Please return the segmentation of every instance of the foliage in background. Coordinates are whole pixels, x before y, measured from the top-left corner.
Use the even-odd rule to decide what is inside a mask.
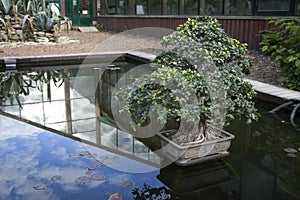
[[[233,119],[235,115],[238,116],[245,114],[249,122],[258,118],[258,114],[253,101],[255,94],[251,84],[243,81],[243,75],[249,73],[252,64],[246,54],[247,48],[247,44],[242,44],[237,40],[229,37],[221,27],[217,20],[211,17],[199,17],[194,19],[190,19],[184,24],[179,26],[175,32],[168,36],[164,37],[162,44],[169,47],[173,47],[173,50],[165,52],[157,56],[152,65],[157,70],[152,73],[143,75],[135,80],[135,85],[145,85],[139,89],[135,87],[129,86],[120,93],[120,98],[128,98],[128,107],[124,109],[131,113],[135,120],[136,124],[141,126],[148,123],[147,118],[151,105],[162,105],[157,110],[159,118],[163,121],[170,117],[182,123],[184,118],[189,123],[194,123],[200,120],[200,124],[194,124],[194,127],[186,128],[177,132],[173,139],[180,138],[177,142],[190,142],[197,135],[205,134],[208,121],[212,122],[210,116],[214,113],[214,120],[219,121],[215,118],[224,118],[221,113],[215,113],[226,108],[226,114],[227,119]],[[196,91],[197,101],[196,108],[192,106],[187,106],[191,90]],[[160,80],[162,85],[149,84],[149,80],[156,80]],[[170,90],[171,84],[177,84],[177,88]],[[218,99],[218,95],[223,96],[225,100]],[[183,134],[186,138],[181,138]],[[217,94],[220,88],[221,92]],[[181,105],[185,105],[184,109]]]
[[[274,27],[270,29],[262,31],[262,40],[260,44],[262,46],[261,50],[270,54],[272,60],[278,61],[280,64],[281,74],[280,81],[291,89],[300,91],[300,18],[287,18],[275,19],[269,18],[268,21]]]
[[[96,23],[98,24],[95,24],[95,26],[98,30],[98,31],[102,32],[105,31],[105,27],[104,24],[100,23]]]

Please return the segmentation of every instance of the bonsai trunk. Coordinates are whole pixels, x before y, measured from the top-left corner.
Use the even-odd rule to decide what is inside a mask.
[[[195,123],[185,121],[187,120],[182,119],[178,130],[171,138],[175,143],[180,144],[195,142],[202,142],[204,141],[206,137],[207,125],[207,121],[205,116],[201,116],[199,122],[200,123]]]

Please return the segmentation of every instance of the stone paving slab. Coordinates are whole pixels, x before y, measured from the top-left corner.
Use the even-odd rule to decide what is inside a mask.
[[[85,32],[83,33],[90,32],[99,32],[97,28],[93,26],[79,26],[81,27],[77,27],[80,32]]]
[[[254,90],[258,92],[259,93],[261,93],[287,100],[291,100],[300,101],[300,92],[292,90],[285,88],[283,88],[260,82],[253,80],[248,79],[244,79],[245,81],[250,82],[253,86]]]

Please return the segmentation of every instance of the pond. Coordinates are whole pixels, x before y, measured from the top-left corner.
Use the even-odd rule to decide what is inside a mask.
[[[160,146],[160,141],[156,138],[137,138],[119,128],[112,118],[111,101],[114,86],[123,74],[139,64],[122,60],[113,63],[104,68],[100,66],[87,66],[79,68],[75,66],[39,69],[33,69],[21,72],[1,73],[0,108],[1,112],[0,119],[1,124],[0,135],[0,157],[1,163],[0,178],[0,199],[145,199],[298,199],[300,195],[300,131],[289,123],[289,110],[282,110],[276,116],[268,113],[275,105],[257,100],[257,106],[261,114],[259,121],[249,125],[242,119],[235,119],[226,130],[235,135],[230,150],[230,155],[224,159],[202,163],[187,167],[179,167],[164,158],[157,150]]]

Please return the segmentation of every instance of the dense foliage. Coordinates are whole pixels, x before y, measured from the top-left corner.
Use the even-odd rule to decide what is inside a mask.
[[[280,65],[281,72],[281,76],[280,80],[290,88],[296,90],[300,91],[300,44],[300,18],[286,18],[276,19],[268,18],[269,22],[272,26],[272,29],[262,31],[262,42],[261,40],[262,51],[271,54],[271,59],[274,60],[279,61]]]
[[[221,27],[217,20],[211,17],[199,17],[195,19],[190,19],[184,24],[179,26],[175,32],[163,38],[163,45],[174,48],[157,56],[152,65],[154,72],[145,74],[136,79],[133,85],[127,87],[119,96],[121,98],[128,97],[128,107],[123,108],[131,113],[134,120],[138,125],[143,125],[151,122],[148,116],[149,111],[154,108],[158,114],[158,118],[164,122],[169,118],[175,119],[181,123],[187,123],[188,125],[178,132],[182,141],[198,140],[200,135],[206,132],[206,123],[209,122],[215,125],[224,124],[224,119],[232,119],[236,116],[245,114],[249,122],[257,119],[258,115],[257,111],[254,106],[253,98],[255,93],[251,85],[243,80],[243,75],[248,73],[252,63],[246,55],[246,44],[242,44],[238,41],[226,35],[225,31]],[[188,135],[183,139],[184,134]]]
[[[5,29],[9,37],[13,29],[11,22],[14,21],[14,23],[22,25],[23,39],[24,40],[33,36],[34,31],[43,31],[53,33],[55,30],[55,25],[59,22],[59,18],[51,9],[50,4],[46,6],[46,1],[44,0],[0,0],[0,23],[4,24]]]

